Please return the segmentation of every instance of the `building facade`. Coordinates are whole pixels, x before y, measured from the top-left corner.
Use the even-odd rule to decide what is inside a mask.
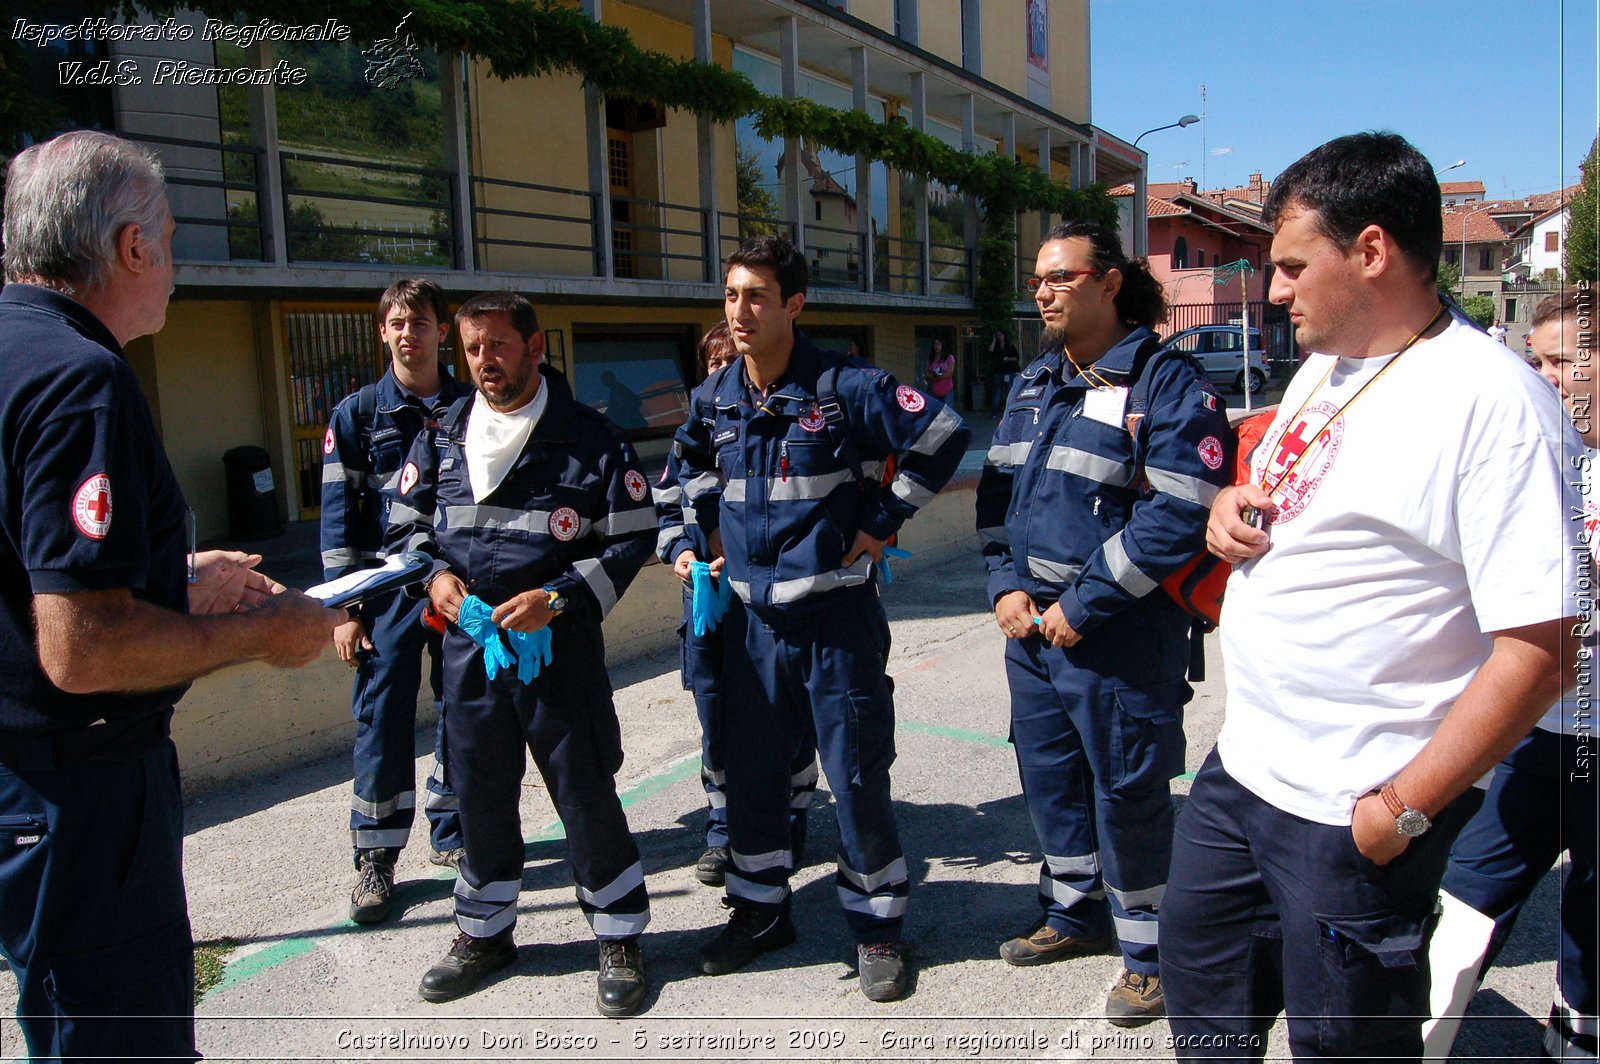
[[[643,424],[628,426],[648,460],[662,453],[698,379],[693,342],[722,315],[721,260],[745,236],[782,231],[807,250],[815,278],[801,326],[825,346],[862,353],[913,382],[934,338],[963,351],[957,399],[983,403],[973,298],[976,210],[952,190],[799,141],[765,141],[747,119],[729,124],[604,96],[572,75],[498,80],[484,63],[417,47],[399,26],[392,39],[314,44],[190,40],[116,41],[40,57],[53,78],[59,60],[262,70],[283,63],[306,74],[296,85],[129,84],[79,91],[67,103],[76,125],[96,125],[144,142],[162,157],[178,222],[176,290],[163,332],[129,346],[204,540],[220,537],[227,524],[222,453],[243,444],[267,449],[281,506],[291,520],[317,516],[322,436],[333,403],[384,370],[373,316],[381,289],[403,275],[431,278],[457,300],[484,289],[518,289],[538,304],[553,364],[569,376],[580,399],[604,410],[618,382],[638,398]],[[1144,153],[1091,125],[1088,0],[582,0],[571,7],[626,32],[637,46],[742,72],[761,89],[908,124],[967,152],[1000,152],[1072,186],[1143,181]],[[1018,218],[1019,277],[1042,230],[1055,219],[1033,212]],[[76,21],[70,0],[58,17]]]

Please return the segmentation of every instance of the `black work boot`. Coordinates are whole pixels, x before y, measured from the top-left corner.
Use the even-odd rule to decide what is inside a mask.
[[[700,882],[709,886],[721,886],[725,884],[726,873],[730,860],[729,849],[724,846],[708,846],[698,859],[696,866],[696,877]]]
[[[858,944],[858,967],[862,992],[870,1001],[883,1002],[895,1000],[904,995],[907,985],[907,974],[903,951],[899,943]]]
[[[697,951],[698,966],[703,973],[710,975],[728,974],[743,967],[761,954],[791,945],[795,941],[796,935],[787,904],[777,911],[759,909],[741,902],[724,899],[722,904],[731,911],[728,922],[716,937]]]
[[[358,851],[358,879],[351,892],[350,919],[360,924],[373,924],[383,922],[391,914],[396,850],[380,849]]]
[[[643,963],[637,936],[620,940],[600,940],[599,945],[599,962],[597,984],[597,1008],[601,1015],[609,1017],[622,1017],[635,1015],[642,1006],[646,992]]]
[[[512,963],[517,955],[511,928],[507,929],[493,936],[479,938],[460,932],[445,956],[425,973],[418,989],[423,1000],[436,1003],[452,1000],[471,992],[490,974]]]

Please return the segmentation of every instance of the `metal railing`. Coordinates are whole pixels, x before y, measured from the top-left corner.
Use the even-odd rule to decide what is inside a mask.
[[[710,211],[704,208],[640,198],[612,195],[611,200],[615,276],[653,280],[710,282],[707,251]],[[677,267],[675,263],[689,263],[689,267]]]
[[[928,295],[958,295],[971,297],[973,290],[972,249],[963,245],[944,244],[930,241],[929,247],[930,277]]]
[[[1260,332],[1264,359],[1271,367],[1276,379],[1284,369],[1291,369],[1300,361],[1300,353],[1293,329],[1289,324],[1287,307],[1253,299],[1249,304],[1250,327]],[[1242,321],[1243,303],[1235,301],[1218,303],[1186,303],[1169,305],[1169,319],[1156,330],[1164,339],[1184,329],[1202,325],[1240,325]]]
[[[161,160],[175,221],[181,226],[174,238],[174,258],[181,262],[263,261],[268,257],[262,206],[266,201],[263,160],[264,150],[253,146],[118,131],[123,138],[152,146]]]
[[[810,284],[815,287],[864,290],[866,286],[866,275],[862,268],[862,257],[859,231],[808,223],[805,227],[805,253],[811,265]]]
[[[285,151],[280,153],[288,261],[307,261],[460,267],[455,252],[453,225],[455,202],[453,175],[444,170],[305,152]]]
[[[922,242],[878,233],[874,241],[874,289],[882,293],[924,295],[921,274]]]
[[[794,224],[778,218],[746,213],[719,211],[719,219],[721,224],[719,257],[724,259],[744,241],[755,237],[767,235],[781,235],[793,241],[795,237],[796,228]]]
[[[496,270],[523,269],[537,273],[598,276],[605,272],[600,237],[599,197],[590,191],[475,176],[471,180],[476,261],[479,267]],[[490,220],[504,220],[504,227],[490,224]]]

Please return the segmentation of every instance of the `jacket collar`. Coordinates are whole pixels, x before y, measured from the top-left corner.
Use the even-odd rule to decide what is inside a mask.
[[[794,331],[794,345],[788,366],[759,408],[769,413],[779,413],[791,407],[807,407],[816,401],[817,384],[826,360],[830,357],[813,343],[797,327]],[[722,408],[734,406],[754,393],[743,358],[739,359],[719,372],[713,387],[714,406]]]
[[[577,410],[571,389],[563,374],[541,363],[542,387],[549,390],[545,409],[528,441],[569,442],[577,437]],[[456,400],[441,420],[442,427],[451,440],[458,442],[464,439],[465,425],[480,396],[476,388],[469,388]]]
[[[420,397],[413,396],[398,383],[391,364],[377,384],[378,409],[385,412],[391,412],[401,408],[420,404]],[[449,374],[441,364],[440,373],[440,389],[432,405],[432,411],[450,408],[457,400],[473,391],[472,387]]]
[[[99,319],[78,301],[52,289],[30,284],[10,282],[0,292],[0,301],[17,304],[48,313],[63,319],[80,334],[104,347],[122,359],[126,357],[120,344]]]
[[[1149,328],[1141,326],[1133,329],[1130,333],[1092,364],[1095,373],[1119,385],[1129,384],[1134,379],[1148,357],[1160,344],[1159,338]],[[1021,374],[1029,381],[1046,374],[1065,384],[1080,384],[1091,387],[1094,382],[1074,374],[1064,358],[1060,347],[1051,347],[1041,352]]]

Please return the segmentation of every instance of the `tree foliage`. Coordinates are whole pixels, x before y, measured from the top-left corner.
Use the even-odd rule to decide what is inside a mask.
[[[1452,296],[1458,296],[1461,286],[1461,269],[1459,264],[1441,260],[1437,268],[1436,287],[1439,292]]]
[[[1461,309],[1475,322],[1481,327],[1488,328],[1496,318],[1495,300],[1492,296],[1480,293],[1463,297],[1459,302]]]
[[[1565,243],[1565,267],[1568,283],[1600,280],[1600,226],[1597,221],[1597,184],[1600,180],[1600,136],[1590,147],[1583,167],[1583,177],[1578,191],[1570,202]]]

